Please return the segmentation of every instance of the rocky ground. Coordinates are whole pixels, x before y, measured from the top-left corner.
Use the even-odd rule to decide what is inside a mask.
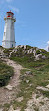
[[[10,58],[11,57],[11,54],[13,56],[12,54],[14,54],[14,56],[18,57],[17,56],[20,56],[21,57],[21,53],[19,54],[19,50],[20,50],[20,52],[22,52],[22,55],[23,55],[22,58],[23,59],[23,56],[24,56],[23,54],[25,53],[27,53],[27,54],[32,54],[34,58],[34,61],[38,60],[42,58],[42,60],[46,60],[47,57],[45,55],[42,55],[42,52],[43,50],[40,50],[36,48],[35,50],[34,48],[28,49],[28,46],[26,47],[26,46],[17,46],[15,49],[12,49],[12,52],[10,52],[11,49],[9,50],[9,53],[8,50],[4,49],[4,51],[2,51],[2,48],[1,51],[0,51],[1,53],[0,56],[6,64],[8,64],[9,66],[12,66],[14,70],[14,76],[10,78],[10,80],[8,84],[9,84],[3,87],[0,87],[0,111],[49,111],[49,99],[48,96],[46,96],[42,93],[42,91],[45,91],[46,94],[48,94],[49,93],[49,78],[48,78],[48,81],[46,86],[43,86],[42,85],[41,86],[39,85],[39,86],[36,86],[36,89],[35,89],[36,91],[32,91],[32,95],[31,98],[28,99],[26,104],[26,108],[25,108],[22,110],[22,105],[25,105],[23,104],[24,100],[27,98],[24,98],[24,95],[22,95],[21,97],[17,97],[17,94],[21,91],[19,85],[20,86],[20,83],[22,82],[22,84],[25,82],[22,82],[22,80],[25,81],[26,84],[30,84],[29,85],[25,87],[25,85],[24,86],[25,88],[24,89],[26,89],[26,90],[21,90],[24,91],[24,93],[26,94],[28,90],[30,91],[29,88],[32,87],[33,82],[32,83],[29,83],[30,82],[30,77],[32,78],[37,75],[36,74],[34,74],[35,72],[33,73],[33,76],[32,73],[29,72],[32,70],[26,67],[26,68],[23,68],[23,67],[12,60],[8,59],[8,56],[6,54],[8,54]],[[29,70],[24,75],[22,75],[22,80],[21,80],[20,75],[21,75],[21,72],[20,72],[22,69]],[[15,105],[18,105],[18,107],[17,106],[15,108],[13,104],[14,101]],[[40,71],[39,70],[37,70],[37,73],[40,73]],[[47,74],[49,74],[49,72],[46,72]],[[45,51],[43,52],[45,54],[46,52]],[[40,54],[39,54],[39,51],[40,51]],[[40,67],[43,67],[43,66],[40,66]],[[35,69],[39,67],[36,67]],[[23,88],[23,85],[22,85],[22,88]],[[19,49],[21,48],[22,50]],[[19,55],[17,55],[17,54],[19,54]],[[45,72],[43,74],[45,74]],[[41,75],[43,77],[42,74]],[[25,52],[23,53],[23,52]],[[41,69],[40,69],[42,71]],[[30,48],[30,47],[29,47]],[[17,52],[18,52],[18,53]],[[16,54],[16,55],[15,54]],[[34,54],[34,55],[33,54]],[[7,58],[7,59],[6,58]],[[27,63],[28,64],[28,63]],[[47,69],[48,70],[48,69]],[[42,73],[42,72],[41,72]],[[39,76],[38,76],[39,77]],[[37,78],[38,79],[38,78]],[[47,80],[47,79],[46,79]],[[35,82],[36,82],[36,81]],[[37,93],[36,92],[37,92]],[[26,96],[27,97],[27,96]],[[15,103],[16,102],[16,103]],[[20,105],[19,105],[20,104]]]
[[[14,68],[14,75],[10,80],[8,85],[4,87],[0,88],[0,105],[1,103],[3,107],[4,104],[10,103],[10,105],[12,100],[13,101],[16,97],[16,95],[19,89],[19,87],[18,87],[20,83],[19,77],[20,75],[20,70],[23,69],[21,65],[17,64],[11,60],[9,59],[4,59],[4,60],[6,63]],[[45,97],[39,93],[38,94],[34,93],[32,93],[32,97],[27,103],[27,108],[23,110],[26,111],[49,111],[49,99],[46,97]],[[41,90],[40,89],[49,91],[49,86],[48,88],[49,84],[46,88],[44,87],[39,87],[41,86],[37,87],[37,90]],[[14,110],[12,105],[11,104],[10,107],[8,111],[21,111],[20,107],[19,109],[18,107],[16,110]],[[17,101],[20,102],[23,100],[23,97],[19,98],[17,98]],[[7,109],[4,110],[1,108],[0,111],[7,111],[5,110]]]
[[[4,87],[0,88],[0,104],[5,105],[3,104],[10,103],[14,98],[15,100],[15,97],[19,89],[18,87],[20,82],[19,78],[20,74],[20,70],[22,69],[22,66],[18,64],[17,64],[11,60],[9,59],[4,59],[4,63],[5,61],[10,67],[11,65],[14,69],[14,75],[10,80],[8,85]],[[1,108],[0,111],[2,111]]]

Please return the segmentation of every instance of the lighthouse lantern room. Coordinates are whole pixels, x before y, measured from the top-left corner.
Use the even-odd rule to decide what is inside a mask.
[[[15,41],[15,35],[14,24],[16,21],[16,19],[14,17],[14,13],[13,13],[10,11],[6,13],[6,17],[4,17],[5,23],[4,32],[3,37],[2,46],[5,48],[10,48],[15,47],[16,42]]]

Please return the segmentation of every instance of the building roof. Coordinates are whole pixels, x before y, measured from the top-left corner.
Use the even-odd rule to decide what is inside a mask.
[[[13,11],[12,13],[11,10],[8,12],[6,13],[10,13],[14,15]]]

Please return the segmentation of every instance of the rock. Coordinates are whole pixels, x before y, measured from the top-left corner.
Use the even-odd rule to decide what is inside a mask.
[[[9,110],[7,111],[20,111],[20,109],[18,108],[15,110],[14,110],[12,105],[11,105]]]
[[[14,48],[23,48],[25,46],[23,45],[19,45]]]
[[[30,52],[30,54],[33,53],[33,49],[31,47]]]
[[[12,80],[12,77],[9,78]]]
[[[29,80],[26,80],[26,83],[29,83]]]
[[[31,87],[32,85],[33,84],[28,85]]]
[[[26,45],[24,45],[24,51],[26,49]]]
[[[32,98],[27,102],[27,106],[25,110],[26,111],[36,111],[34,110],[41,111],[49,111],[49,99],[48,98],[43,96],[44,95],[39,95],[38,93],[38,97],[37,99],[37,94],[33,93]]]
[[[19,46],[14,47],[17,49],[18,47]]]
[[[32,75],[32,72],[30,71],[26,71],[25,74],[30,75]]]
[[[20,102],[23,101],[23,96],[16,99],[19,103]]]
[[[13,106],[11,105],[9,110],[7,111],[14,111],[13,108]]]
[[[43,57],[42,55],[42,59],[46,59],[46,58],[45,54]]]
[[[32,106],[31,110],[29,107],[24,110],[25,111],[35,111]]]
[[[49,88],[49,84],[45,87]]]
[[[5,85],[5,88],[11,91],[13,87],[11,85],[7,85],[6,87]]]
[[[36,89],[45,91],[49,91],[49,89],[42,86],[38,86]]]
[[[24,48],[24,45],[21,45],[20,48]]]
[[[27,49],[27,54],[29,54],[33,53],[33,49],[32,48],[28,50]]]
[[[27,50],[27,54],[31,53],[30,52],[30,50]]]
[[[35,59],[38,60],[41,58],[42,58],[42,54],[39,54],[35,56]]]
[[[34,56],[36,56],[36,50],[33,51]]]
[[[1,111],[3,111],[2,107],[0,110]]]

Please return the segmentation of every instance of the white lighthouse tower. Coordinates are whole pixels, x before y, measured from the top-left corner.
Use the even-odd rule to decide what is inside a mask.
[[[4,17],[5,23],[4,32],[2,44],[2,47],[6,48],[10,48],[15,47],[15,33],[14,26],[14,22],[16,22],[16,19],[14,17],[14,13],[13,13],[10,11],[6,13],[6,17]]]

